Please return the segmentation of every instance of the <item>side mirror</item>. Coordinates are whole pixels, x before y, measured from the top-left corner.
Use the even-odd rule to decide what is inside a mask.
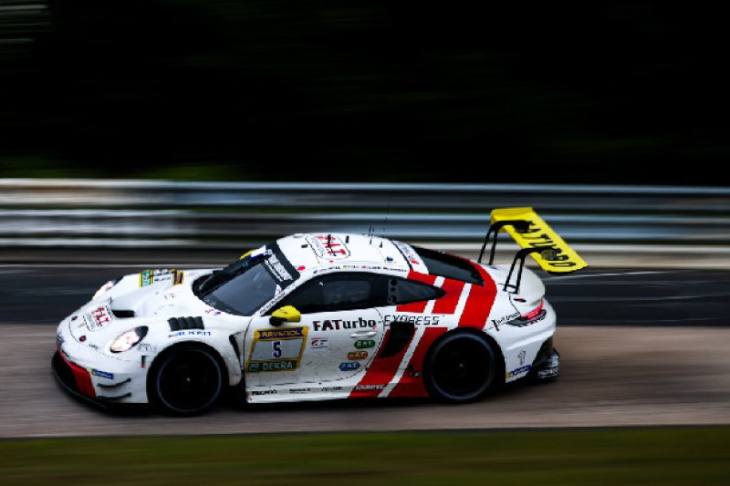
[[[293,306],[288,305],[282,307],[278,309],[273,312],[270,318],[270,324],[274,326],[279,326],[285,322],[301,322],[301,313]]]

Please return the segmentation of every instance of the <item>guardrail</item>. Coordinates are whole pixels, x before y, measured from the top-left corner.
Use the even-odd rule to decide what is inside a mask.
[[[730,247],[730,189],[715,187],[666,187],[497,184],[347,183],[199,183],[160,181],[33,179],[0,179],[0,248],[159,248],[238,249],[255,247],[283,234],[308,231],[374,233],[413,242],[472,250],[480,247],[489,224],[490,210],[497,207],[531,206],[572,245],[578,248],[599,245],[614,248],[660,245],[675,247],[710,247],[721,252]]]

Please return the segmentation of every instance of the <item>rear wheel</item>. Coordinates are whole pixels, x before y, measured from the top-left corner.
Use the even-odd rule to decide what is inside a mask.
[[[148,393],[153,404],[167,414],[180,416],[199,415],[213,407],[219,401],[224,389],[224,369],[214,352],[208,348],[197,345],[183,345],[171,349],[156,359],[150,374],[150,378],[148,382]]]
[[[488,392],[498,387],[503,379],[500,374],[501,367],[498,361],[498,355],[493,346],[486,338],[475,333],[457,333],[448,335],[436,343],[429,353],[425,366],[424,380],[429,393],[432,397],[441,401],[456,403],[470,402],[480,398]]]

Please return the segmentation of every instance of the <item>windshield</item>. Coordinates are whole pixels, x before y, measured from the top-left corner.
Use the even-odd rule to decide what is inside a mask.
[[[284,283],[272,269],[272,265],[268,260],[278,261],[270,251],[259,251],[216,271],[194,288],[195,295],[207,304],[224,312],[247,316],[251,315],[280,292]]]

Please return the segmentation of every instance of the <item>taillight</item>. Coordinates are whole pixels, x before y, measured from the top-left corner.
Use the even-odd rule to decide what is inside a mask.
[[[546,311],[544,308],[544,301],[540,300],[538,306],[534,309],[526,313],[521,315],[517,318],[510,321],[506,322],[506,324],[520,327],[529,325],[542,319],[545,315]]]
[[[520,319],[527,320],[532,320],[539,316],[542,311],[544,306],[544,302],[541,300],[538,306],[538,307],[527,313],[522,315]]]

